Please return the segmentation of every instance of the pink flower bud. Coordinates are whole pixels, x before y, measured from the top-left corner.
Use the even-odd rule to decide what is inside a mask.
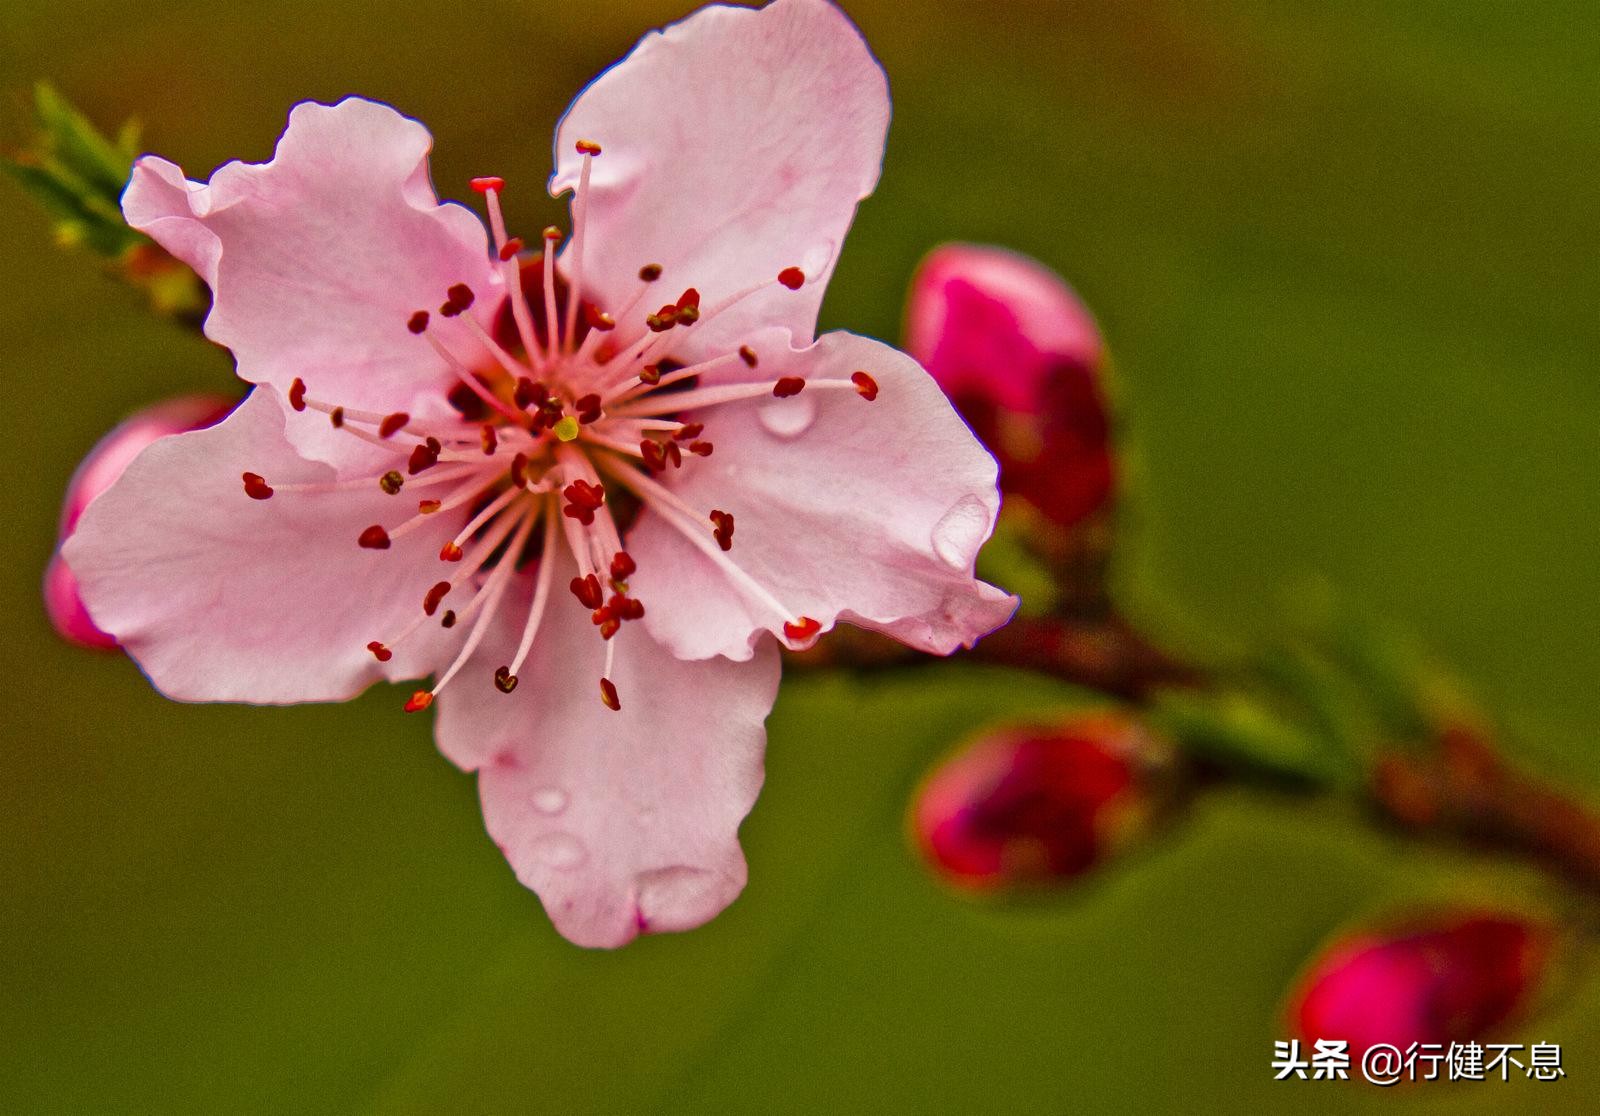
[[[1106,351],[1095,321],[1071,289],[1049,269],[1026,257],[996,248],[955,244],[937,248],[924,259],[913,281],[908,306],[905,348],[928,370],[1001,465],[1001,487],[1009,496],[1022,497],[1057,525],[1072,526],[1105,504],[1113,483],[1108,414],[1101,383]]]
[[[909,816],[914,839],[925,860],[946,880],[967,890],[992,892],[1044,884],[1084,873],[1141,827],[1165,797],[1158,773],[1170,763],[1167,748],[1132,721],[1118,714],[1102,713],[1077,717],[1056,725],[1011,727],[988,733],[933,769],[915,798]]]
[[[57,552],[48,565],[43,584],[44,603],[51,622],[63,639],[93,649],[116,649],[118,641],[94,625],[79,596],[77,579],[60,556],[59,546],[72,534],[83,512],[98,494],[110,487],[143,449],[164,436],[207,427],[221,420],[231,411],[235,401],[216,395],[193,395],[173,398],[136,412],[103,437],[82,461],[68,484],[59,524]]]
[[[1404,1050],[1412,1043],[1480,1042],[1488,1031],[1528,1006],[1546,968],[1553,937],[1550,928],[1515,915],[1489,912],[1455,912],[1428,917],[1401,931],[1360,932],[1335,943],[1316,960],[1290,1000],[1290,1019],[1304,1041],[1347,1040],[1353,1059],[1374,1045],[1387,1043]]]

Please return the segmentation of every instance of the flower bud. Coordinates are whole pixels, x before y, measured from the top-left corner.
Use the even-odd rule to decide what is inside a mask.
[[[1348,1041],[1353,1058],[1377,1044],[1391,1044],[1404,1051],[1412,1043],[1480,1042],[1488,1031],[1524,1009],[1534,997],[1549,960],[1553,936],[1549,927],[1512,914],[1474,911],[1436,914],[1398,931],[1360,932],[1339,940],[1315,960],[1291,999],[1290,1020],[1306,1042],[1324,1039]]]
[[[1171,799],[1171,751],[1130,718],[1112,712],[1075,717],[1054,725],[1016,726],[990,731],[940,764],[929,774],[913,801],[909,818],[914,840],[925,861],[948,882],[975,892],[997,892],[1047,884],[1083,874],[1140,831]]]
[[[77,579],[60,556],[60,545],[71,535],[84,511],[97,495],[109,488],[142,450],[164,436],[208,427],[229,414],[236,401],[218,395],[193,395],[174,398],[138,411],[105,435],[82,461],[69,482],[59,523],[57,551],[47,567],[43,587],[45,609],[55,629],[66,640],[88,648],[116,649],[117,641],[94,624],[79,598]]]
[[[995,455],[1001,466],[1000,485],[1008,497],[1020,497],[1061,528],[1075,525],[1105,504],[1113,484],[1108,412],[1101,385],[1106,351],[1095,321],[1071,289],[1049,269],[1026,257],[996,248],[952,243],[934,250],[924,259],[912,283],[908,306],[905,347],[933,376],[980,439]]]

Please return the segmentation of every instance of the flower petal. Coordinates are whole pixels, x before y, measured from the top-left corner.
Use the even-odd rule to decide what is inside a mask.
[[[332,481],[336,470],[298,455],[285,438],[286,409],[272,388],[258,388],[224,422],[205,430],[163,438],[143,451],[112,486],[91,503],[62,550],[96,624],[117,638],[163,693],[178,700],[274,703],[346,699],[375,681],[430,673],[460,636],[428,623],[381,665],[364,647],[369,640],[390,640],[414,619],[432,578],[439,548],[461,524],[461,514],[445,513],[381,551],[360,548],[355,539],[370,523],[397,524],[415,504],[371,486],[314,494],[276,490],[269,500],[251,499],[243,490],[242,472],[253,471],[275,486]]]
[[[776,0],[759,11],[716,4],[642,40],[627,58],[600,76],[576,99],[558,128],[552,194],[578,186],[582,161],[574,146],[580,140],[596,141],[604,149],[593,165],[584,240],[583,289],[610,311],[619,311],[639,292],[639,268],[649,262],[663,266],[658,303],[671,302],[686,286],[697,288],[705,308],[794,266],[803,269],[807,283],[796,291],[775,284],[687,332],[673,347],[679,360],[734,347],[756,325],[785,324],[797,337],[813,337],[819,303],[858,202],[872,192],[880,172],[889,111],[886,79],[854,25],[827,0]],[[658,307],[640,304],[639,319]]]
[[[733,513],[736,527],[727,557],[789,610],[786,617],[753,597],[660,513],[648,511],[632,529],[626,547],[639,566],[629,585],[648,610],[644,622],[658,639],[682,658],[748,657],[763,631],[782,632],[783,622],[809,616],[826,629],[838,618],[887,633],[918,649],[945,655],[1003,624],[1016,608],[1016,599],[972,576],[977,552],[992,530],[999,504],[994,461],[962,423],[931,378],[907,356],[876,341],[837,331],[801,351],[763,341],[758,372],[762,378],[802,377],[809,385],[796,397],[728,403],[693,414],[716,449],[710,458],[692,460],[665,478],[680,499],[705,516],[713,509]],[[869,403],[850,384],[857,371],[866,371],[877,383],[877,397]],[[703,517],[698,525],[709,536],[713,526]]]
[[[486,826],[524,884],[538,893],[558,931],[580,946],[620,947],[641,932],[688,930],[721,912],[743,889],[747,872],[736,831],[755,801],[763,779],[764,720],[775,698],[780,666],[770,640],[748,662],[675,660],[636,623],[617,633],[611,674],[622,704],[616,712],[602,704],[597,683],[604,668],[604,646],[586,611],[563,592],[551,600],[517,688],[508,696],[496,691],[490,677],[510,660],[531,598],[525,583],[514,589],[493,631],[459,680],[439,695],[436,734],[441,750],[464,770],[477,770]],[[555,580],[562,586],[577,570],[563,547]]]
[[[474,213],[456,204],[439,204],[427,173],[431,137],[422,125],[381,104],[352,97],[332,106],[304,102],[294,108],[272,160],[264,164],[227,163],[204,185],[186,181],[179,166],[151,155],[139,160],[122,203],[126,219],[194,268],[213,289],[213,306],[206,322],[206,335],[233,351],[242,378],[288,390],[295,377],[303,378],[316,396],[347,406],[384,410],[406,409],[422,389],[448,381],[449,371],[427,341],[407,330],[408,317],[418,309],[437,310],[452,285],[464,282],[478,295],[472,312],[487,326],[500,299],[501,280],[489,261],[486,233]],[[325,427],[294,431],[295,442],[321,457],[331,438]]]
[[[1031,415],[1044,408],[1044,381],[1064,363],[1080,369],[1097,369],[1104,355],[1104,345],[1095,321],[1068,285],[1043,264],[1004,249],[952,243],[934,250],[924,259],[912,284],[907,311],[906,348],[951,396],[971,393],[1009,410]]]

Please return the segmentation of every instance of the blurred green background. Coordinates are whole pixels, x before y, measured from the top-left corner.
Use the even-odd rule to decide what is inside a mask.
[[[901,837],[903,803],[922,768],[965,732],[994,716],[1079,703],[1069,690],[955,664],[869,682],[791,675],[772,721],[768,788],[744,830],[752,883],[735,907],[706,929],[591,955],[560,941],[483,833],[472,781],[449,766],[388,692],[342,707],[263,710],[166,704],[124,659],[77,652],[54,640],[37,599],[63,485],[82,453],[127,410],[166,395],[228,384],[227,356],[147,315],[134,297],[52,246],[46,224],[7,182],[0,253],[10,518],[0,541],[6,596],[0,818],[0,1109],[7,1111],[1031,1111],[1593,1111],[1600,1095],[1600,984],[1580,965],[1549,1010],[1503,1038],[1563,1043],[1569,1078],[1555,1085],[1433,1084],[1402,1090],[1270,1080],[1283,990],[1310,950],[1347,920],[1440,896],[1534,896],[1539,882],[1502,864],[1398,842],[1335,810],[1230,794],[1204,801],[1189,824],[1060,901],[1011,911],[955,901],[918,870]],[[1528,764],[1587,793],[1600,785],[1600,528],[1600,15],[1591,0],[1508,3],[950,3],[860,0],[848,6],[889,72],[896,111],[883,185],[863,209],[829,295],[823,323],[894,339],[912,265],[941,239],[994,240],[1035,254],[1067,275],[1100,315],[1117,357],[1126,414],[1138,435],[1141,508],[1127,571],[1142,615],[1182,647],[1212,652],[1276,630],[1286,601],[1316,578],[1410,626],[1470,681]],[[267,158],[292,102],[358,93],[390,101],[433,128],[440,191],[459,197],[470,174],[505,174],[513,225],[534,228],[561,215],[543,194],[553,122],[578,87],[647,29],[688,12],[686,2],[238,5],[17,0],[0,7],[0,75],[7,143],[21,141],[28,86],[45,75],[103,124],[142,117],[148,144],[198,175],[229,157]]]

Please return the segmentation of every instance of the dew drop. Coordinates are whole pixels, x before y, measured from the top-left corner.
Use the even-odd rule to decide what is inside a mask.
[[[543,814],[551,816],[560,814],[566,807],[569,799],[565,791],[553,786],[547,786],[535,790],[531,797],[532,804],[537,811]]]
[[[818,413],[814,395],[803,393],[764,404],[758,411],[760,422],[767,431],[781,439],[791,439],[801,436],[814,422]]]
[[[990,517],[987,507],[979,497],[969,494],[952,506],[940,519],[931,532],[931,544],[937,556],[954,570],[963,571],[971,564],[989,529]]]
[[[587,858],[586,850],[575,837],[565,833],[553,833],[538,838],[532,845],[530,851],[535,858],[547,866],[568,871],[582,865]]]

